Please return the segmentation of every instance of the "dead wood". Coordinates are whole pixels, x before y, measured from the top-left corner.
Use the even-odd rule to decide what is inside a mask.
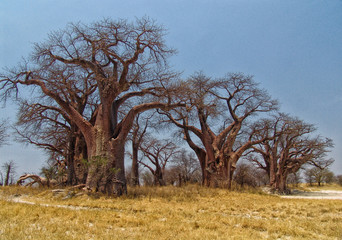
[[[23,186],[31,186],[35,183],[37,183],[40,185],[38,186],[48,187],[57,185],[57,181],[55,180],[50,180],[46,178],[38,176],[39,175],[29,174],[25,174],[21,176],[20,177],[17,182],[17,185],[22,185],[24,181],[24,180],[28,179],[32,179],[33,181],[28,183],[25,185]]]

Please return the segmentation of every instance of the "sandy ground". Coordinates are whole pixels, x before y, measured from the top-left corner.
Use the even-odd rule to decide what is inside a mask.
[[[101,208],[95,207],[90,207],[74,206],[66,205],[54,204],[36,203],[34,197],[29,199],[27,195],[20,195],[7,196],[3,196],[0,190],[0,199],[11,202],[21,203],[26,204],[33,205],[37,205],[47,207],[53,207],[70,209],[75,210],[101,210]]]
[[[334,190],[326,190],[310,192],[307,192],[295,190],[296,191],[293,191],[292,195],[280,196],[283,198],[288,198],[307,199],[325,199],[342,200],[342,191]]]

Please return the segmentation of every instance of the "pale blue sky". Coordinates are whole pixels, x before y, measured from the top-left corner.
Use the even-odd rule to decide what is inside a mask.
[[[65,27],[67,23],[78,21],[87,23],[107,17],[132,19],[136,17],[149,16],[167,28],[169,32],[166,38],[169,45],[177,49],[179,53],[171,59],[175,70],[184,71],[183,78],[199,70],[203,70],[207,75],[219,77],[228,72],[242,72],[253,75],[270,94],[281,102],[281,110],[316,125],[320,135],[334,139],[335,147],[329,156],[336,159],[332,169],[336,174],[342,174],[342,123],[342,0],[289,0],[285,1],[275,0],[165,0],[134,0],[128,1],[106,0],[97,1],[81,0],[1,0],[0,5],[0,67],[13,66],[31,51],[32,43],[43,41],[49,32]],[[45,157],[37,150],[13,144],[0,148],[0,164],[12,159],[17,162],[19,175],[24,171],[37,172]],[[1,118],[15,115],[8,104],[6,109],[0,109]]]

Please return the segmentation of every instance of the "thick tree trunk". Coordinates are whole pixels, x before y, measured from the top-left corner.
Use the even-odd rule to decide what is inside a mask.
[[[280,193],[288,193],[287,187],[286,185],[286,181],[287,177],[282,175],[278,177],[277,191]]]
[[[166,185],[163,174],[163,171],[162,171],[160,166],[156,166],[156,169],[154,173],[154,185],[157,186],[157,185],[160,186],[164,186]]]
[[[104,107],[100,105],[96,120],[95,125],[92,129],[92,132],[85,136],[85,139],[87,143],[88,157],[88,173],[86,183],[86,188],[94,192],[100,191],[109,195],[113,194],[114,190],[114,185],[113,181],[110,181],[110,178],[114,178],[115,172],[115,160],[112,155],[111,142],[110,143],[111,135],[110,125],[109,123],[110,119],[108,115],[107,111],[103,111]]]
[[[87,154],[87,147],[82,136],[73,136],[75,137],[71,137],[68,154],[67,157],[67,185],[72,185],[85,184],[87,175],[87,168],[86,164]]]
[[[161,177],[157,175],[160,175],[156,173],[156,175],[154,175],[154,181],[153,182],[154,186],[163,186],[162,182],[163,183],[162,179],[159,178]]]
[[[87,167],[87,158],[88,160],[87,151],[87,146],[82,136],[81,136],[76,139],[75,149],[74,162],[74,167],[76,182],[78,184],[85,184],[86,182],[88,170]]]
[[[109,183],[108,187],[109,186],[113,183],[114,187],[114,194],[118,196],[122,195],[127,194],[127,184],[126,182],[124,158],[125,152],[125,139],[117,139],[111,141],[111,149],[112,165],[113,169],[110,169],[107,181]],[[113,176],[112,173],[114,169],[115,174]]]
[[[230,191],[232,189],[232,185],[233,177],[236,167],[236,163],[234,163],[230,160],[228,160],[227,174],[228,174],[227,178],[228,184],[227,182],[227,187]]]
[[[209,161],[208,160],[207,155],[204,154],[203,158],[201,161],[202,178],[202,182],[204,186],[209,187],[216,187],[218,186],[217,181],[215,174],[216,174],[216,170],[213,164],[208,164]]]
[[[210,162],[206,159],[202,161],[205,163],[201,163],[202,177],[202,184],[207,187],[223,187],[227,182],[227,170],[226,166],[222,163],[217,165],[215,161]]]
[[[202,169],[202,184],[207,187],[210,187],[211,185],[211,173],[206,169]]]
[[[102,126],[97,123],[103,121],[100,119],[96,124],[93,130],[92,134],[91,139],[86,139],[87,143],[88,153],[88,173],[86,183],[86,188],[92,191],[100,191],[105,192],[105,188],[104,188],[106,180],[106,166],[108,166],[110,159],[110,152],[108,148],[109,146],[108,141],[106,141],[106,137],[103,130]]]
[[[77,183],[76,175],[74,166],[75,148],[76,137],[75,136],[75,128],[73,127],[71,127],[71,133],[69,134],[68,149],[66,161],[67,171],[67,180],[66,184],[71,186],[72,185],[76,185]]]
[[[125,142],[128,134],[132,127],[135,117],[137,113],[158,107],[162,107],[165,105],[159,102],[155,103],[143,104],[132,108],[122,121],[118,124],[116,124],[116,109],[114,108],[111,113],[110,108],[103,106],[99,108],[96,119],[95,126],[91,128],[92,133],[82,132],[87,143],[88,151],[88,174],[86,184],[86,188],[91,190],[100,191],[108,194],[109,195],[115,194],[119,196],[127,193],[127,186],[125,174],[124,153],[125,155]]]
[[[204,186],[208,186],[207,183],[208,180],[206,168],[206,155],[205,151],[202,150],[202,152],[199,148],[197,149],[193,148],[196,154],[200,164],[202,176],[202,185]]]
[[[138,146],[134,141],[132,144],[132,160],[131,175],[132,185],[134,186],[138,186],[140,185],[139,178],[139,174],[138,151]]]
[[[288,194],[289,192],[287,188],[286,181],[287,183],[287,178],[288,174],[280,169],[278,169],[278,171],[276,175],[276,181],[275,183],[272,187],[273,190],[281,194]]]
[[[228,173],[227,164],[226,164],[220,160],[219,163],[215,162],[215,163],[211,165],[211,168],[206,168],[208,169],[206,177],[209,179],[207,181],[208,185],[206,186],[211,187],[219,187],[223,188],[227,187],[229,183],[228,178],[229,177]]]
[[[273,189],[275,187],[276,183],[276,179],[277,167],[277,163],[274,163],[271,158],[270,162],[269,171],[269,177],[270,185]]]
[[[86,187],[94,191],[100,191],[109,195],[113,195],[120,196],[127,193],[127,188],[125,175],[124,156],[124,150],[125,142],[118,140],[113,140],[106,145],[110,145],[108,150],[102,149],[100,142],[104,145],[106,142],[100,140],[102,136],[98,135],[97,140],[97,147],[95,152],[89,160],[89,170],[86,185]]]

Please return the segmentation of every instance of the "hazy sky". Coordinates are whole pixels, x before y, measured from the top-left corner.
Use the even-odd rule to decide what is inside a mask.
[[[168,29],[167,41],[169,46],[176,48],[179,53],[170,60],[175,70],[182,71],[184,78],[200,70],[210,76],[219,77],[228,72],[241,72],[254,75],[256,81],[261,83],[262,87],[267,89],[272,96],[280,101],[282,111],[314,124],[318,127],[318,133],[325,137],[332,138],[336,148],[328,155],[336,160],[332,170],[337,174],[342,174],[342,47],[342,0],[289,0],[285,1],[271,0],[162,0],[132,0],[128,1],[106,0],[97,1],[81,0],[0,0],[0,69],[13,66],[30,53],[33,43],[45,40],[48,33],[65,27],[67,23],[80,21],[86,23],[109,17],[115,19],[122,18],[132,20],[136,17],[149,16]],[[25,171],[37,172],[46,157],[37,149],[13,143],[0,148],[0,164],[13,159],[18,165],[18,175]],[[0,117],[14,119],[15,112],[12,105],[8,104],[6,108],[0,109]]]

